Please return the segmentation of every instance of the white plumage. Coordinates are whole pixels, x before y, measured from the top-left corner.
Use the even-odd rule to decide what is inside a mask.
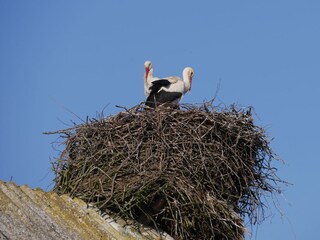
[[[149,88],[151,87],[153,81],[160,79],[157,77],[153,77],[153,66],[151,61],[146,61],[144,64],[145,69],[144,80],[144,93],[146,97],[148,97],[151,91]]]
[[[155,107],[159,104],[167,103],[174,104],[178,104],[181,99],[185,93],[191,90],[192,80],[194,72],[191,67],[186,67],[183,71],[183,80],[178,77],[169,77],[161,79],[153,79],[149,88],[150,93],[146,101],[146,105],[150,107]]]

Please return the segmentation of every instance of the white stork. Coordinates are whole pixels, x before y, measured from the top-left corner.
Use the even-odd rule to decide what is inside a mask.
[[[146,101],[147,106],[155,108],[159,104],[169,103],[170,104],[177,105],[182,98],[185,93],[191,90],[192,80],[194,72],[191,67],[186,67],[183,71],[183,80],[178,77],[169,77],[152,81],[150,88],[149,86],[150,93]]]
[[[153,66],[151,61],[146,61],[144,64],[145,69],[144,80],[144,93],[146,97],[148,97],[151,91],[149,88],[151,87],[152,83],[154,80],[158,80],[160,78],[154,77],[153,76]]]

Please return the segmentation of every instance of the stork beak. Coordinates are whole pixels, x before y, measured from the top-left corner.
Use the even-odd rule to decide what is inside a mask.
[[[147,66],[145,69],[146,74],[146,78],[147,80],[148,76],[150,70]]]

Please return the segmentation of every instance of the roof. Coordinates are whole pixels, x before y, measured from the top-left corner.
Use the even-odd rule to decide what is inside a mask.
[[[115,221],[109,216],[105,214],[101,214],[98,209],[89,206],[81,200],[76,198],[71,198],[67,195],[60,196],[53,192],[46,192],[40,189],[32,189],[26,185],[18,186],[12,182],[6,183],[0,180],[0,239],[96,239],[142,239],[160,239],[162,238],[154,230],[146,229],[142,233],[137,231],[133,226],[129,226],[123,221],[119,220]],[[163,239],[172,239],[170,236],[166,235]]]

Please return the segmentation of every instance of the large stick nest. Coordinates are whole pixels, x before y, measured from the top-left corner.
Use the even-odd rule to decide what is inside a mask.
[[[255,222],[264,205],[262,200],[264,195],[278,191],[276,169],[271,166],[274,159],[265,131],[253,124],[253,119],[249,111],[240,110],[233,106],[226,109],[216,109],[210,102],[199,106],[183,104],[182,109],[158,108],[154,110],[146,110],[140,105],[110,117],[90,120],[86,123],[56,132],[65,138],[66,148],[53,166],[56,174],[55,191],[61,194],[67,193],[115,214],[125,219],[135,219],[142,223],[164,230],[176,239],[243,239],[245,229],[242,218],[246,215],[251,222]]]

